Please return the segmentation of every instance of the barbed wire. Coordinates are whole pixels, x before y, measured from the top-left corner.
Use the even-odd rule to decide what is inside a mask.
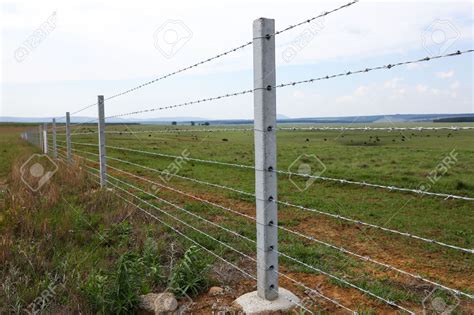
[[[316,238],[285,227],[283,226],[277,225],[278,229],[298,236],[325,246],[353,256],[364,261],[368,261],[372,263],[397,272],[414,278],[438,287],[452,292],[457,295],[462,295],[471,299],[474,299],[474,295],[467,294],[457,289],[451,288],[416,274],[409,272],[403,270],[383,262],[380,262],[368,256],[364,256],[351,251],[341,246],[336,246],[327,242],[320,240]],[[255,217],[246,214],[230,208],[196,196],[185,192],[173,187],[165,185],[149,179],[112,166],[108,166],[109,168],[121,173],[138,179],[180,194],[193,199],[224,210],[244,217],[253,220],[256,224],[263,225],[258,222]],[[98,164],[95,160],[94,162]]]
[[[164,106],[135,111],[126,113],[118,114],[106,117],[104,119],[116,118],[144,113],[146,113],[164,110],[176,108],[201,103],[207,102],[214,101],[226,98],[253,93],[253,90],[244,90],[236,92],[229,93],[213,97],[198,99],[199,100],[190,101],[173,105]]]
[[[471,49],[462,51],[458,50],[455,52],[446,54],[427,57],[420,59],[399,62],[385,65],[366,68],[354,71],[348,71],[336,74],[328,75],[315,78],[307,79],[303,80],[284,83],[279,84],[274,86],[270,86],[267,88],[280,88],[289,86],[293,86],[306,83],[312,83],[318,81],[332,79],[337,77],[341,77],[346,76],[363,73],[367,73],[371,71],[382,70],[388,70],[398,66],[418,63],[430,61],[442,58],[458,56],[463,54],[472,53],[474,49]]]
[[[329,11],[324,12],[316,16],[307,19],[301,22],[297,23],[293,25],[289,25],[289,26],[279,31],[275,32],[275,36],[285,32],[297,27],[310,23],[317,19],[324,17],[330,14],[343,9],[349,7],[354,4],[355,4],[360,0],[355,0],[353,1],[345,4]]]
[[[453,126],[449,127],[281,127],[277,130],[290,131],[343,131],[403,131],[421,131],[428,130],[426,131],[447,130],[457,131],[462,130],[473,130],[474,127],[464,126]]]

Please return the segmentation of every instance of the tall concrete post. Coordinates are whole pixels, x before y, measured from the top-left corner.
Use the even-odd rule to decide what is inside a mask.
[[[48,154],[48,127],[47,123],[44,123],[43,128],[43,152],[44,154]]]
[[[56,159],[58,158],[57,141],[56,124],[56,120],[54,117],[52,120],[52,138],[53,154],[53,158]]]
[[[38,127],[38,144],[37,144],[39,148],[43,151],[43,127],[44,126],[40,125]]]
[[[257,241],[257,291],[259,296],[267,300],[274,300],[278,298],[278,229],[277,206],[276,202],[277,196],[276,151],[276,92],[274,87],[276,83],[275,60],[275,20],[262,18],[254,21],[253,26],[254,101],[254,127],[256,195]]]
[[[72,161],[72,154],[71,139],[70,120],[70,113],[68,112],[66,112],[66,138],[67,156],[67,161],[70,162]]]
[[[106,169],[106,155],[105,132],[105,126],[104,103],[104,98],[101,94],[98,97],[98,131],[99,151],[100,173],[100,184],[102,188],[106,187],[107,180]]]
[[[277,204],[276,143],[276,92],[274,87],[276,82],[275,61],[275,23],[273,19],[260,18],[253,22],[253,54],[254,76],[254,127],[255,161],[256,224],[257,234],[257,291],[247,293],[236,299],[234,303],[242,308],[243,313],[267,314],[274,313],[290,313],[299,302],[298,296],[283,288],[279,288],[278,279],[278,227]]]

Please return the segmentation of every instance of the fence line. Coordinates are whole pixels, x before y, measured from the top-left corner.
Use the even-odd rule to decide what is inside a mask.
[[[100,186],[104,189],[107,183],[113,186],[111,191],[118,196],[201,247],[206,248],[177,229],[123,196],[123,193],[152,208],[245,258],[257,263],[257,278],[208,249],[210,253],[257,281],[257,295],[268,301],[278,298],[278,276],[283,277],[302,287],[317,293],[320,297],[351,313],[357,313],[336,300],[309,288],[303,283],[279,271],[278,260],[280,256],[311,270],[344,284],[369,296],[407,313],[414,314],[411,310],[362,286],[353,283],[282,252],[278,248],[278,231],[281,230],[340,252],[430,284],[467,298],[474,299],[473,295],[443,285],[418,275],[329,243],[278,224],[277,206],[289,207],[322,215],[424,242],[472,254],[474,250],[415,235],[305,206],[278,200],[276,187],[278,174],[388,190],[469,201],[474,201],[473,197],[463,196],[335,178],[297,173],[276,169],[276,146],[275,131],[321,131],[328,130],[379,131],[386,130],[390,132],[406,130],[416,131],[431,130],[470,130],[474,127],[409,127],[403,128],[371,127],[320,127],[276,128],[276,89],[356,74],[360,74],[473,53],[472,49],[399,62],[313,78],[275,84],[275,36],[283,33],[353,5],[359,1],[355,0],[275,32],[274,20],[261,18],[254,21],[253,40],[214,56],[107,97],[99,96],[98,102],[74,111],[73,115],[99,104],[99,118],[75,124],[70,123],[70,112],[66,113],[65,134],[56,134],[56,120],[53,120],[53,146],[51,151],[47,124],[38,131],[26,132],[21,136],[31,143],[36,144],[47,154],[52,153],[67,165],[72,161],[73,151],[95,156],[99,162],[77,154],[73,155],[100,166]],[[177,156],[170,154],[106,145],[106,134],[133,134],[135,132],[105,131],[105,120],[216,101],[247,94],[254,94],[254,128],[230,128],[225,131],[254,132],[255,159],[254,166],[206,159]],[[169,105],[104,116],[104,101],[111,100],[248,47],[253,44],[254,71],[254,85],[251,89]],[[192,161],[255,171],[255,193],[168,172],[104,154],[107,149]],[[255,240],[188,210],[183,207],[140,188],[139,184],[131,183],[106,173],[107,166],[114,171],[160,186],[173,192],[251,219],[255,222],[257,231]],[[256,217],[251,216],[233,209],[153,181],[107,164],[106,159],[162,174],[169,175],[196,183],[229,191],[252,198],[256,205]],[[167,211],[138,196],[140,192],[152,197],[157,201],[191,216],[255,245],[257,259],[198,228]],[[71,142],[71,135],[98,134],[99,143]],[[97,132],[85,131],[78,127],[99,120]],[[98,148],[99,153],[73,148],[73,145]],[[189,129],[178,132],[213,132],[219,129]],[[136,133],[176,133],[176,130],[149,131],[143,130]],[[95,176],[96,169],[84,163],[87,172]],[[311,313],[303,304],[289,299],[294,304]],[[57,141],[56,135],[66,135],[66,141]],[[62,146],[56,143],[67,144]]]
[[[316,238],[279,225],[277,227],[282,230],[325,246],[356,257],[361,260],[370,262],[391,270],[417,279],[438,287],[452,292],[457,295],[461,295],[474,300],[474,296],[453,288],[451,288],[416,274],[408,272],[393,266],[386,263],[380,262],[368,256],[364,256],[351,251],[341,246],[336,246],[327,242],[322,241]],[[176,188],[164,185],[152,180],[112,166],[109,166],[109,168],[124,174],[147,182],[153,185],[159,186],[199,201],[222,209],[252,220],[259,224],[254,217],[210,201],[184,192]],[[98,163],[98,161],[94,161],[84,157],[78,156],[90,162]],[[153,194],[153,196],[161,201],[162,199]],[[246,238],[248,240],[254,242],[253,240]],[[209,223],[215,225],[211,222],[207,222]],[[233,231],[230,233],[237,233]],[[148,194],[147,192],[143,191],[143,192]],[[236,236],[240,236],[240,234]]]

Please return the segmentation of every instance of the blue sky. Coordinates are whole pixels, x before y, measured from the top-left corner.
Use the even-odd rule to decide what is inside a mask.
[[[2,2],[2,41],[1,116],[45,117],[63,115],[65,111],[72,111],[94,102],[98,94],[109,96],[210,56],[250,40],[252,20],[261,16],[276,18],[277,30],[338,6],[346,1],[229,1],[225,3],[207,1],[198,3],[179,1],[164,4],[156,1],[137,0],[133,2],[115,1],[97,3],[93,1],[46,1],[39,3],[19,0]],[[324,20],[289,31],[277,37],[277,83],[310,78],[373,66],[424,57],[428,55],[473,48],[473,3],[446,1],[370,1],[366,0],[327,16]],[[292,117],[302,117],[410,113],[460,113],[473,112],[473,55],[463,55],[408,67],[408,66],[280,89],[277,93],[278,113]],[[165,106],[246,89],[252,88],[252,48],[248,47],[236,53],[190,71],[162,81],[106,103],[106,114],[111,115],[148,108]],[[143,115],[137,117],[164,117],[187,116],[211,118],[251,118],[253,114],[252,95],[247,95],[209,103]],[[156,38],[170,25],[168,20],[179,21],[177,26],[184,25],[184,35],[189,37],[175,54],[169,57]],[[19,63],[15,53],[38,28],[47,35]],[[55,11],[54,27],[43,29]],[[96,109],[92,108],[79,115],[96,116]],[[288,61],[288,52],[294,52]]]

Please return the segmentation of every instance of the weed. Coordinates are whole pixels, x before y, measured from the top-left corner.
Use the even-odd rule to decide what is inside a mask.
[[[206,290],[209,284],[208,272],[210,264],[209,259],[202,255],[199,249],[195,246],[191,246],[185,253],[181,260],[177,264],[173,271],[170,281],[170,287],[173,292],[179,296],[186,294],[194,296]]]

